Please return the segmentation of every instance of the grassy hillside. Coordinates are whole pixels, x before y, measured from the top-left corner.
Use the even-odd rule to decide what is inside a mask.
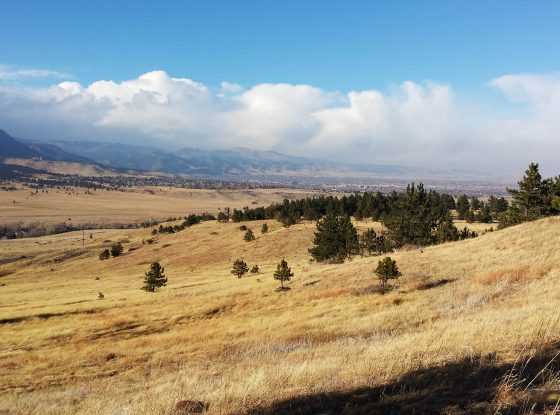
[[[379,257],[356,258],[344,264],[318,264],[310,262],[308,252],[313,235],[314,224],[306,223],[287,228],[269,220],[270,233],[260,235],[260,222],[246,222],[258,239],[245,243],[238,224],[202,223],[175,235],[158,235],[154,244],[141,243],[151,237],[148,230],[102,230],[93,232],[82,249],[81,233],[0,242],[0,411],[16,414],[170,414],[176,400],[197,399],[209,403],[208,414],[417,413],[553,413],[559,387],[555,357],[559,349],[560,218],[550,218],[483,235],[479,238],[392,254],[404,275],[398,288],[383,296],[368,289],[377,284],[372,273]],[[153,260],[159,260],[166,269],[170,284],[154,295],[140,290],[143,274]],[[296,275],[288,292],[276,292],[272,274],[277,262],[285,256]],[[261,274],[237,279],[229,273],[232,261],[238,257],[261,267]],[[105,261],[96,258],[102,248],[119,239],[125,246],[125,255]],[[106,298],[97,300],[98,291]]]
[[[65,222],[70,218],[73,224],[93,223],[97,224],[128,223],[150,219],[156,214],[158,219],[181,216],[191,213],[199,213],[206,212],[217,213],[218,209],[226,207],[239,208],[246,206],[264,206],[281,201],[285,198],[291,199],[307,197],[314,192],[292,189],[209,190],[205,189],[187,189],[168,187],[144,187],[128,188],[126,192],[100,190],[88,192],[82,188],[73,188],[69,191],[65,189],[49,189],[48,193],[43,192],[35,193],[30,189],[20,186],[18,191],[0,191],[0,224],[21,222],[28,223],[38,222],[42,224],[53,224]]]

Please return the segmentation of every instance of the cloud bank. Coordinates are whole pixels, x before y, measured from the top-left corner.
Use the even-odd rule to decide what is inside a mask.
[[[47,87],[26,87],[6,82],[0,83],[0,126],[17,136],[36,139],[106,140],[171,148],[186,147],[210,147],[217,148],[243,146],[258,149],[271,149],[293,154],[367,163],[399,163],[408,165],[486,169],[518,170],[532,159],[541,161],[550,169],[560,169],[560,162],[556,156],[560,150],[560,74],[532,75],[505,75],[489,82],[490,88],[500,94],[505,110],[489,111],[487,106],[463,102],[450,85],[429,82],[419,83],[407,81],[386,91],[366,90],[346,92],[329,91],[309,85],[278,84],[260,84],[245,88],[232,82],[223,82],[216,88],[185,78],[172,77],[164,71],[152,71],[133,79],[120,82],[101,80],[88,85],[67,81]],[[9,75],[0,68],[0,80],[9,80],[21,75]]]

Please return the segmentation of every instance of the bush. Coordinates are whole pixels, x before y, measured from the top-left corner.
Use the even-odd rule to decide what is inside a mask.
[[[259,273],[260,270],[258,265],[254,265],[251,269],[251,271],[250,272],[254,274]]]
[[[263,223],[262,227],[261,228],[261,233],[263,234],[267,233],[269,229],[267,223]]]
[[[110,252],[113,257],[117,257],[121,255],[122,254],[124,250],[123,246],[119,241],[111,246]]]
[[[239,225],[239,230],[242,231],[246,231],[248,229],[246,225],[241,225],[240,227]]]
[[[231,274],[232,274],[238,277],[236,278],[241,278],[249,270],[247,265],[246,262],[241,259],[236,259],[238,260],[235,260],[232,267]]]
[[[251,229],[247,229],[247,230],[244,236],[244,240],[247,242],[249,242],[255,240],[255,238],[254,234]]]
[[[105,260],[109,259],[111,255],[109,249],[104,249],[99,255],[99,259],[101,260]]]
[[[387,287],[388,282],[393,279],[398,279],[402,275],[399,270],[395,260],[389,257],[385,257],[384,259],[379,261],[375,272],[379,280],[382,291],[385,292]]]

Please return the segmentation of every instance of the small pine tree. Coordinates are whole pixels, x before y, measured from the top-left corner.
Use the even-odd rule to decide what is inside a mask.
[[[263,234],[267,233],[269,229],[267,223],[263,223],[262,227],[261,228],[261,233]]]
[[[469,201],[467,196],[463,194],[457,199],[456,206],[457,211],[459,219],[465,219],[470,207]]]
[[[123,252],[124,249],[122,244],[119,241],[111,246],[110,252],[113,257],[115,257],[120,256]]]
[[[278,265],[276,270],[274,273],[274,279],[279,280],[281,284],[281,285],[280,289],[284,290],[284,281],[289,281],[294,275],[290,268],[289,267],[287,261],[283,258]]]
[[[253,231],[251,229],[247,229],[247,230],[244,236],[244,240],[247,242],[249,242],[255,240],[255,237]]]
[[[398,268],[396,261],[389,257],[385,257],[384,259],[379,261],[376,270],[375,268],[375,273],[380,281],[381,289],[384,293],[388,282],[392,279],[398,279],[402,275]]]
[[[236,278],[241,278],[243,275],[249,271],[249,269],[246,263],[246,262],[241,259],[238,259],[234,261],[231,272],[234,275],[238,277]]]
[[[258,265],[254,265],[251,269],[251,271],[250,272],[254,274],[259,273],[260,270]]]
[[[99,255],[99,259],[101,260],[105,260],[109,259],[111,255],[109,249],[104,249]]]
[[[145,273],[143,290],[150,292],[155,292],[159,288],[165,286],[167,283],[167,279],[164,273],[164,268],[157,261],[151,264],[149,271]]]

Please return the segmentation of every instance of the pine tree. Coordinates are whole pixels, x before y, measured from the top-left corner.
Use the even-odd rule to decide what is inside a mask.
[[[518,182],[519,189],[507,189],[512,195],[514,204],[518,207],[521,214],[526,220],[536,218],[542,215],[545,207],[543,183],[541,175],[539,171],[539,167],[538,163],[530,163],[530,164],[522,180]]]
[[[263,223],[261,229],[261,233],[263,234],[267,233],[269,229],[267,223]]]
[[[389,257],[385,257],[384,259],[379,261],[376,270],[375,268],[375,273],[380,281],[381,289],[384,293],[389,280],[398,279],[402,275],[397,266],[396,261]]]
[[[359,251],[358,235],[356,230],[348,216],[339,216],[334,213],[334,209],[330,208],[325,216],[317,222],[314,242],[314,246],[309,251],[313,258],[318,261],[329,261],[342,262],[345,258],[358,253]]]
[[[110,258],[110,253],[109,249],[104,249],[99,255],[99,259],[102,260],[106,260]]]
[[[110,252],[113,257],[116,257],[121,255],[124,249],[122,244],[119,241],[111,246]]]
[[[258,265],[254,265],[251,269],[251,271],[250,272],[254,274],[259,273],[260,270]]]
[[[282,259],[278,265],[276,270],[274,273],[274,279],[279,280],[281,284],[281,285],[280,289],[284,290],[284,281],[289,281],[294,275],[290,268],[288,266],[288,262],[284,259]]]
[[[459,238],[459,231],[453,223],[451,216],[448,215],[445,219],[440,222],[436,230],[436,234],[437,242],[442,243],[452,241],[457,241]]]
[[[249,269],[246,263],[246,262],[241,259],[238,259],[234,261],[231,272],[234,275],[238,277],[236,278],[241,278],[243,275],[249,271]]]
[[[255,240],[255,237],[253,231],[251,229],[247,229],[247,230],[244,236],[244,240],[247,242],[249,242]]]
[[[167,283],[167,279],[164,273],[164,268],[157,261],[151,264],[149,271],[145,273],[144,283],[143,290],[150,292],[155,292],[159,288],[165,286]]]
[[[369,256],[376,252],[377,244],[376,245],[377,239],[377,235],[374,229],[370,228],[361,234],[360,241],[360,251],[363,256],[366,252]]]
[[[459,219],[465,219],[468,211],[469,211],[470,207],[469,201],[467,196],[463,194],[457,199],[456,206],[457,211]]]

